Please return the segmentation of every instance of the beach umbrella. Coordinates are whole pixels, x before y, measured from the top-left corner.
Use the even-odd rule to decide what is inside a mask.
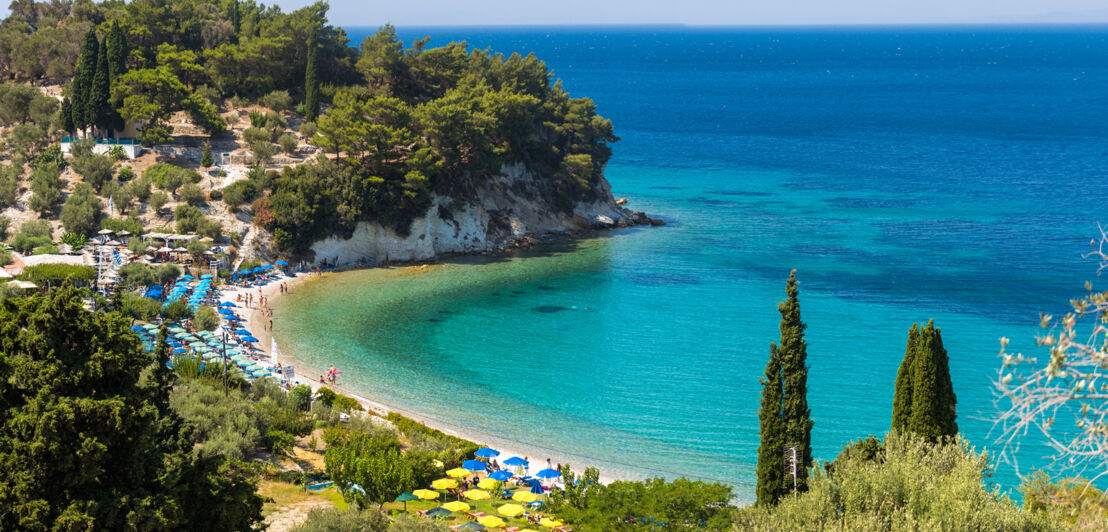
[[[461,478],[466,477],[470,475],[470,471],[460,468],[456,468],[448,471],[445,473],[450,477],[457,478]]]
[[[137,325],[136,325],[134,325],[130,328],[132,332],[141,332],[146,330],[141,326]]]
[[[530,493],[538,495],[542,495],[544,492],[543,488],[540,482],[534,481],[531,485]]]
[[[421,499],[428,500],[436,499],[441,495],[436,491],[424,489],[420,489],[418,490],[414,490],[412,493]]]
[[[223,319],[231,321],[241,321],[241,318],[238,317],[234,315],[228,315]]]
[[[521,458],[517,456],[513,456],[503,461],[504,465],[516,467],[528,465],[528,461]]]
[[[255,343],[260,341],[256,338],[252,336],[247,336],[240,339],[245,342]]]
[[[504,520],[496,516],[487,515],[489,516],[483,516],[478,519],[478,523],[479,523],[487,527],[498,528],[506,526],[506,524]]]
[[[248,275],[253,273],[253,271],[251,270],[243,270],[238,272],[239,275]]]
[[[502,483],[494,479],[489,478],[485,478],[478,482],[478,487],[482,489],[490,489],[490,490],[498,488],[500,485]]]
[[[526,491],[520,491],[513,494],[512,499],[519,502],[527,503],[536,502],[539,498],[537,495]]]
[[[452,512],[440,506],[427,511],[425,515],[435,518],[441,518],[449,516],[453,513]]]
[[[541,519],[539,524],[545,527],[550,528],[554,528],[559,527],[565,525],[562,521],[554,519],[547,517]]]
[[[408,492],[404,492],[398,496],[395,500],[395,502],[402,502],[404,505],[404,509],[406,512],[406,502],[414,500],[420,500],[418,496]]]
[[[560,472],[556,470],[547,468],[549,469],[544,469],[535,474],[536,477],[541,478],[548,479],[557,478],[561,476]]]
[[[486,463],[479,460],[465,460],[461,466],[465,469],[475,472],[485,471],[487,467]]]
[[[525,509],[521,505],[515,504],[506,504],[499,507],[497,511],[500,514],[509,517],[516,517],[524,513]]]
[[[205,274],[200,276],[201,279],[212,279],[214,275],[210,274]]]
[[[488,475],[488,478],[499,481],[506,481],[510,479],[513,475],[510,471],[505,470],[501,470],[492,473]]]
[[[466,498],[472,500],[485,500],[490,498],[491,494],[487,491],[482,490],[478,489],[471,489],[464,492],[463,495]]]
[[[224,307],[233,308],[237,308],[237,307],[234,303],[229,301],[221,302],[219,306]]]
[[[258,267],[262,269],[264,270],[268,270],[275,269],[275,267],[274,265],[266,264],[267,265],[262,265]]]
[[[466,503],[459,501],[452,501],[442,505],[442,507],[453,512],[464,512],[470,510],[470,506]]]
[[[289,264],[287,261],[283,260],[277,260],[275,264],[279,266],[288,266]]]
[[[234,313],[235,312],[228,308],[221,308],[218,312],[219,314],[224,315],[233,315]]]
[[[180,355],[178,354],[183,354],[188,352],[187,349],[181,348],[176,348],[171,351],[171,354]]]
[[[486,447],[478,450],[474,453],[476,457],[487,458],[492,458],[498,456],[500,453],[497,451]]]
[[[475,522],[466,522],[458,527],[456,530],[465,532],[476,531],[480,531],[485,529],[485,526]]]
[[[442,478],[444,479],[439,479],[432,482],[432,486],[436,489],[444,490],[449,489],[456,488],[458,485],[458,481],[454,479],[450,478]]]

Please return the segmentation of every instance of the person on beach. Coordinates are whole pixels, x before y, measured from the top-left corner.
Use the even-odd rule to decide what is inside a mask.
[[[326,384],[325,380],[323,375],[320,375],[319,379],[319,383],[324,384]]]

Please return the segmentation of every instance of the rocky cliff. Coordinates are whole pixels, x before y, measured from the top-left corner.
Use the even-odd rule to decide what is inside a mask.
[[[639,212],[633,212],[620,206],[612,195],[609,182],[602,177],[596,188],[596,199],[588,203],[578,203],[570,214],[553,207],[548,180],[537,176],[521,164],[505,165],[500,175],[479,186],[470,198],[461,199],[454,197],[436,195],[428,211],[413,222],[408,236],[401,236],[391,229],[375,223],[359,223],[351,238],[331,237],[316,242],[311,248],[317,259],[338,260],[341,265],[369,258],[377,262],[428,260],[450,253],[476,253],[515,246],[536,236],[554,234],[570,235],[593,230],[644,224],[660,224]]]

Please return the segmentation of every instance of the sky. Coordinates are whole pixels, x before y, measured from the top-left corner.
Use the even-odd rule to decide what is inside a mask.
[[[389,22],[398,26],[448,25],[601,24],[776,25],[803,24],[835,25],[847,24],[1006,23],[1083,23],[1108,22],[1108,3],[1104,0],[467,0],[331,0],[330,20],[338,25],[349,26],[361,25],[376,26]],[[309,0],[260,0],[266,3],[276,3],[286,11],[313,3]]]

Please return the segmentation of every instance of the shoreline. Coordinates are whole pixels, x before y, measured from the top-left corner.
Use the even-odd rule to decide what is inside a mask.
[[[278,360],[282,365],[294,364],[294,384],[304,384],[310,386],[314,392],[322,387],[327,387],[357,400],[367,412],[372,412],[383,418],[390,412],[395,412],[436,430],[495,449],[500,452],[499,460],[513,456],[526,457],[533,465],[532,472],[545,468],[545,460],[549,458],[553,464],[570,464],[573,471],[579,475],[588,467],[596,467],[600,472],[600,481],[605,484],[618,480],[640,480],[651,476],[630,471],[620,471],[616,468],[602,466],[597,462],[604,462],[571,452],[531,445],[471,428],[399,405],[373,398],[339,384],[321,384],[318,378],[325,373],[324,369],[314,367],[296,354],[282,349],[278,346]],[[262,317],[262,309],[272,307],[282,294],[278,288],[283,282],[291,293],[304,283],[325,278],[329,275],[368,268],[347,268],[336,271],[319,273],[300,273],[262,287],[248,289],[257,297],[259,291],[269,302],[266,308],[256,303],[254,307],[243,307],[248,311],[245,317],[248,328],[259,340],[259,350],[272,357],[271,346],[274,342],[272,332],[265,329],[269,319]],[[414,261],[385,267],[419,268],[435,263],[430,261],[418,262]],[[242,288],[222,293],[219,299],[233,301],[236,295],[247,290]]]

